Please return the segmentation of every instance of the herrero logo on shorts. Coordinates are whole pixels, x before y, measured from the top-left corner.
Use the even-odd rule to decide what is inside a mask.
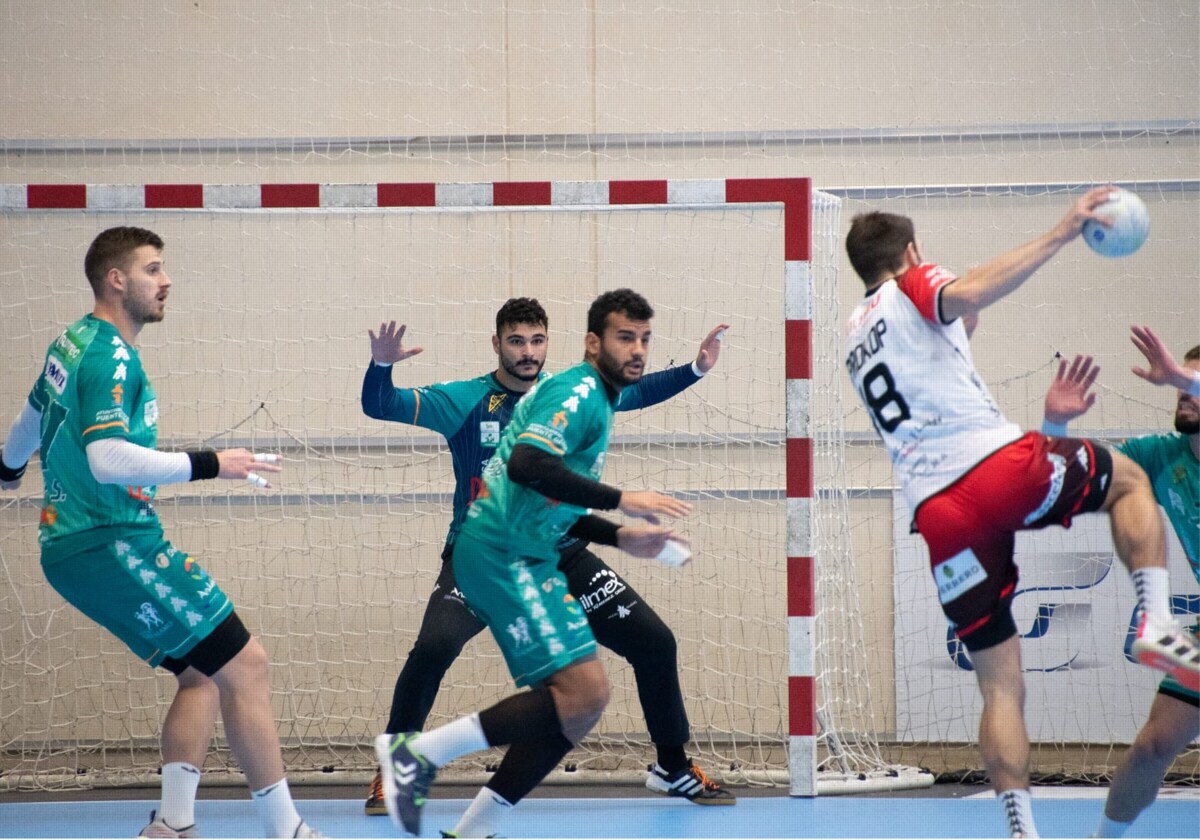
[[[954,600],[986,580],[987,576],[973,551],[969,548],[933,567],[933,572],[938,591],[939,601],[944,605]]]

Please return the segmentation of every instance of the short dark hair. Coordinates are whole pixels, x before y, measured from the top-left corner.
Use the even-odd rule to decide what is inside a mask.
[[[84,264],[85,273],[94,292],[98,295],[103,287],[104,278],[113,267],[127,272],[134,251],[143,246],[149,245],[160,251],[164,248],[163,239],[153,232],[139,227],[120,226],[107,229],[98,234],[90,245],[85,257]]]
[[[1200,360],[1200,345],[1196,345],[1187,352],[1184,357],[1184,361]]]
[[[495,324],[495,335],[499,336],[503,327],[521,324],[539,325],[545,327],[548,331],[548,317],[543,307],[535,298],[518,297],[508,299],[496,313]]]
[[[915,240],[913,221],[906,216],[878,211],[857,214],[852,220],[846,240],[846,250],[850,263],[865,284],[872,285],[885,274],[899,269],[903,262],[905,249]]]
[[[587,331],[602,337],[610,313],[622,313],[633,321],[649,321],[654,315],[654,311],[646,299],[638,293],[628,288],[622,288],[603,293],[593,301],[589,309],[587,319]]]

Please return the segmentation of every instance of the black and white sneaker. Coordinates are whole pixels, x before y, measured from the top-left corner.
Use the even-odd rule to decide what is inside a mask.
[[[683,797],[698,805],[735,805],[737,800],[734,795],[707,777],[705,773],[693,762],[689,767],[673,773],[666,772],[657,763],[650,769],[645,784],[649,790],[668,796]]]

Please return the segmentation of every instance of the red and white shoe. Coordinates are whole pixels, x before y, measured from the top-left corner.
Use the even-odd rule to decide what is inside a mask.
[[[1200,649],[1195,638],[1175,621],[1164,621],[1144,614],[1131,649],[1135,657],[1143,665],[1169,673],[1184,687],[1192,691],[1200,691]]]

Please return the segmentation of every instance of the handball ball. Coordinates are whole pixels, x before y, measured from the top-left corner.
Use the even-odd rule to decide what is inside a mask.
[[[1135,194],[1119,188],[1109,200],[1096,209],[1097,215],[1113,223],[1110,228],[1091,220],[1086,221],[1083,227],[1083,237],[1092,250],[1106,257],[1122,257],[1134,253],[1145,241],[1149,228],[1149,221],[1145,204]]]

